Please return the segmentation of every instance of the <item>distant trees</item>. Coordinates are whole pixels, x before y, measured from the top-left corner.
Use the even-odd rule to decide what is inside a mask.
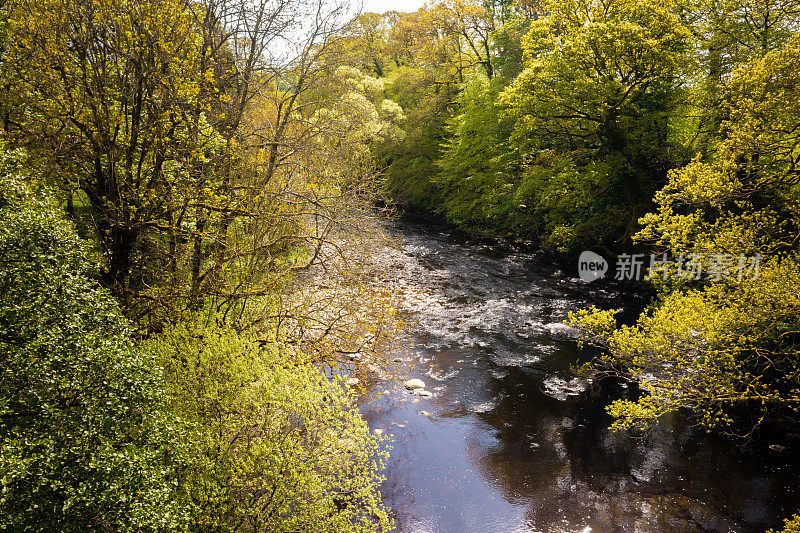
[[[403,143],[386,151],[388,188],[400,198],[423,207],[433,207],[452,220],[487,230],[516,232],[553,247],[568,249],[581,245],[630,247],[638,218],[648,210],[653,193],[666,182],[666,171],[687,161],[688,148],[669,121],[682,108],[692,37],[676,5],[611,1],[499,5],[470,2],[438,3],[411,15],[401,15],[386,32],[387,49],[402,48],[406,53],[394,69],[386,69],[387,92],[405,108],[407,136]],[[491,95],[483,95],[480,105],[474,102],[477,79],[485,75]],[[414,78],[425,80],[427,94],[404,95]],[[490,161],[495,161],[490,180],[485,173]],[[398,36],[416,35],[412,45]]]
[[[556,2],[545,4],[546,16],[534,22],[523,44],[525,52],[524,69],[500,98],[517,120],[512,140],[526,162],[517,194],[518,201],[541,213],[545,241],[564,249],[577,244],[611,246],[615,240],[629,238],[657,187],[666,180],[666,171],[676,163],[670,160],[669,115],[674,110],[676,93],[681,86],[690,34],[666,2],[631,2],[611,0],[602,2]]]
[[[441,210],[449,219],[463,225],[491,223],[503,229],[523,231],[529,229],[503,220],[508,213],[517,211],[518,203],[515,198],[515,177],[520,164],[510,142],[514,122],[503,116],[503,111],[497,102],[502,86],[497,80],[491,80],[482,70],[469,74],[457,99],[459,113],[450,118],[447,128],[449,138],[441,144],[441,154],[436,163],[437,174],[432,180],[441,191],[443,197]]]

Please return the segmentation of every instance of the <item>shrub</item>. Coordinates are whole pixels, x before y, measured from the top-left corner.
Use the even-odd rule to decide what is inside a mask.
[[[182,324],[151,341],[148,348],[162,360],[173,413],[191,425],[189,445],[192,449],[192,462],[180,484],[191,509],[192,528],[200,530],[229,531],[265,531],[352,532],[385,531],[392,527],[377,490],[382,480],[378,473],[385,453],[378,452],[378,439],[369,435],[366,425],[340,385],[327,379],[314,365],[304,362],[300,354],[274,343],[259,343],[252,334],[214,327]]]
[[[0,380],[0,528],[18,531],[49,530],[69,531],[167,529],[179,528],[183,520],[171,475],[178,448],[171,442],[168,422],[160,416],[158,375],[147,356],[131,348],[126,320],[120,316],[114,298],[87,277],[91,270],[85,245],[76,234],[71,223],[63,221],[46,195],[35,195],[26,187],[24,177],[16,173],[12,155],[0,162]]]

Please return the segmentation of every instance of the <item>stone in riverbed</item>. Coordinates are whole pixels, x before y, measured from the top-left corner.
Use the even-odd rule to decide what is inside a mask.
[[[790,449],[785,446],[778,444],[770,444],[768,447],[771,451],[782,454],[788,453]]]
[[[351,387],[358,385],[360,381],[358,378],[351,378],[346,381],[346,384]]]
[[[556,376],[551,376],[543,381],[545,395],[546,394],[551,397],[561,401],[567,400],[568,397],[572,397],[580,395],[587,387],[592,379],[586,379],[574,378],[569,381],[563,379]]]
[[[384,431],[383,429],[374,429],[372,433],[378,436],[382,435]]]
[[[429,391],[422,389],[416,389],[411,391],[411,395],[412,394],[422,397],[432,397],[433,393]]]
[[[422,380],[414,378],[409,380],[404,383],[405,388],[410,390],[421,389],[425,389],[425,384]]]

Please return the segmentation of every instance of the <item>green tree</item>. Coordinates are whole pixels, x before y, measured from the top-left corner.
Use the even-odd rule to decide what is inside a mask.
[[[201,80],[211,65],[200,65],[199,56],[203,39],[183,1],[131,3],[121,2],[54,3],[47,0],[25,0],[6,3],[10,41],[16,42],[5,58],[8,70],[12,72],[20,108],[12,110],[8,137],[29,145],[32,154],[49,158],[45,170],[54,174],[53,183],[83,192],[92,208],[98,239],[106,256],[105,283],[123,297],[128,282],[135,245],[147,227],[156,227],[174,207],[167,201],[196,192],[194,185],[202,168],[190,154],[200,150],[206,157],[225,143],[202,116],[191,108],[203,91]]]
[[[548,15],[533,22],[530,33],[523,39],[525,69],[500,98],[517,122],[513,141],[527,165],[518,194],[520,202],[536,208],[546,224],[545,240],[554,246],[609,245],[632,236],[638,218],[646,211],[653,193],[665,180],[667,170],[674,165],[668,121],[684,67],[690,35],[669,3],[608,0],[597,2],[575,1],[548,3],[545,10]]]
[[[445,199],[437,210],[451,220],[459,224],[492,229],[513,229],[521,233],[528,233],[532,228],[515,227],[513,218],[518,212],[515,202],[515,155],[507,144],[511,131],[511,122],[504,118],[495,101],[502,86],[479,71],[467,76],[457,102],[459,113],[451,118],[448,127],[449,138],[442,143],[442,155],[437,164],[439,171],[434,181]]]
[[[403,126],[404,136],[400,142],[387,145],[379,154],[379,162],[386,167],[386,189],[397,201],[420,208],[429,209],[441,203],[442,192],[434,182],[437,169],[435,165],[441,154],[441,145],[448,137],[446,129],[456,91],[456,82],[445,77],[444,81],[439,79],[440,72],[430,69],[404,66],[393,71],[386,81],[386,95],[402,107],[406,119]]]
[[[13,152],[4,156],[0,166],[0,436],[0,528],[17,531],[59,530],[64,531],[128,531],[181,529],[186,520],[174,483],[183,449],[171,419],[162,416],[160,377],[152,359],[132,348],[127,325],[111,295],[88,278],[97,265],[90,261],[86,244],[78,238],[71,223],[61,220],[52,199],[44,191],[30,192],[18,161],[23,157]]]
[[[583,314],[578,320],[605,340],[611,351],[607,362],[619,365],[641,381],[646,392],[637,402],[619,401],[611,408],[622,426],[648,425],[664,413],[688,407],[709,426],[724,426],[736,421],[737,413],[755,417],[756,423],[769,419],[791,423],[800,405],[800,355],[797,348],[800,332],[800,174],[797,169],[800,83],[800,38],[796,36],[783,46],[735,69],[724,91],[728,118],[722,125],[722,138],[710,160],[697,159],[685,167],[671,172],[668,185],[656,195],[657,211],[643,218],[644,227],[638,238],[676,257],[690,258],[703,265],[713,265],[718,279],[685,280],[676,269],[660,283],[663,297],[634,326],[615,329],[609,313]],[[739,257],[761,256],[758,275],[741,275]]]
[[[679,13],[686,26],[691,29],[696,44],[693,55],[697,65],[689,74],[692,96],[688,99],[690,114],[698,118],[692,142],[694,149],[706,156],[718,140],[719,128],[725,117],[724,83],[736,67],[752,59],[760,57],[782,45],[793,34],[793,27],[800,12],[800,4],[795,0],[740,1],[724,0],[691,0],[678,2]]]
[[[378,449],[379,439],[369,435],[368,428],[339,382],[327,380],[309,357],[280,344],[258,340],[254,334],[192,324],[179,326],[147,344],[164,366],[169,401],[176,416],[186,421],[193,428],[187,439],[194,457],[181,479],[181,490],[189,504],[192,528],[203,531],[268,531],[363,532],[388,531],[392,525],[377,490],[382,480],[379,474],[385,452]]]

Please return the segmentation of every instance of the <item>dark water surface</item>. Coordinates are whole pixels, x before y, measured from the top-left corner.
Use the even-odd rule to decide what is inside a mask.
[[[778,453],[760,445],[743,446],[705,433],[678,419],[668,420],[643,439],[612,432],[603,405],[632,392],[622,384],[608,380],[594,383],[570,382],[570,366],[591,357],[589,349],[578,350],[574,331],[562,324],[568,312],[591,304],[639,310],[645,298],[609,282],[582,283],[542,254],[510,251],[496,246],[465,241],[446,229],[422,222],[402,221],[393,229],[404,241],[401,251],[387,251],[381,259],[386,283],[401,294],[412,343],[395,355],[408,362],[407,378],[420,378],[434,395],[430,398],[413,397],[394,381],[378,382],[372,389],[382,397],[361,407],[370,427],[391,436],[391,454],[382,491],[386,503],[394,508],[399,532],[459,532],[763,531],[800,509],[799,462],[790,452]]]

